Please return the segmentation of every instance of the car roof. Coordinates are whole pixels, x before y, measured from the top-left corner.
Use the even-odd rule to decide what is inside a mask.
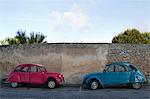
[[[43,67],[43,65],[39,64],[27,63],[23,64],[18,64],[18,66],[38,66]]]
[[[107,66],[116,65],[114,64],[121,65],[128,65],[132,63],[129,62],[114,62],[110,64],[105,65]]]

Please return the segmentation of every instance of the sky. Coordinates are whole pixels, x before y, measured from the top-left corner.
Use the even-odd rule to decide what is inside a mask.
[[[80,42],[103,43],[110,43],[113,37],[124,31],[128,29],[136,28],[142,32],[150,32],[150,0],[0,0],[0,40],[3,40],[8,37],[15,37],[17,30],[27,31],[26,32],[28,36],[31,32],[42,33],[46,36],[46,40],[50,43],[71,42],[77,42],[82,43]]]

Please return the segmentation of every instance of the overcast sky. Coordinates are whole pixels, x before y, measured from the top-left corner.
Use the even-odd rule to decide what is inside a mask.
[[[0,40],[4,39],[7,37],[12,37],[16,35],[16,30],[26,30],[27,34],[33,31],[36,32],[40,32],[47,36],[46,39],[49,42],[91,42],[106,43],[110,43],[113,37],[119,33],[122,32],[128,28],[136,28],[142,31],[150,31],[150,0],[0,0]]]

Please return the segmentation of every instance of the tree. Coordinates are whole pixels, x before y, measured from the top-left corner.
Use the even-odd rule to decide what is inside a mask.
[[[44,36],[44,35],[39,33],[35,34],[33,31],[31,34],[30,32],[30,37],[28,38],[28,42],[29,44],[38,43],[46,43],[46,41],[44,41],[44,40],[46,36]]]
[[[16,38],[6,38],[5,41],[6,43],[5,44],[11,45],[15,44],[19,44]]]
[[[136,29],[128,29],[126,30],[122,33],[117,36],[116,36],[112,39],[112,43],[126,43],[141,44],[150,44],[150,40],[149,33],[142,33]]]
[[[8,45],[8,41],[7,43],[6,40],[1,40],[0,43],[0,45]]]
[[[146,32],[142,34],[145,40],[150,44],[150,32]]]
[[[23,44],[27,43],[28,36],[27,38],[26,33],[25,31],[19,31],[18,29],[16,36],[13,38],[17,39],[19,44]]]
[[[29,38],[26,34],[26,31],[19,31],[19,29],[16,33],[16,36],[12,38],[7,38],[4,40],[0,42],[2,45],[6,45],[6,44],[10,45],[17,44],[26,44],[41,43],[45,43],[47,42],[43,40],[47,37],[40,33],[33,33],[35,32],[30,33],[30,34]]]

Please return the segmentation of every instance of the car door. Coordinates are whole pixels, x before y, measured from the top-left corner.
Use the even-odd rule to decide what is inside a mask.
[[[115,67],[115,71],[118,72],[119,76],[119,82],[120,84],[124,84],[129,83],[130,77],[130,72],[127,66],[121,65],[119,65]]]
[[[44,82],[44,73],[40,71],[39,67],[37,66],[31,66],[30,71],[30,83],[35,84],[43,84]]]
[[[19,72],[20,80],[22,83],[29,83],[29,66],[23,66]]]
[[[104,73],[105,85],[114,85],[118,84],[119,78],[118,72],[117,74],[115,71],[115,66],[113,65],[109,66],[107,66],[105,72]]]

